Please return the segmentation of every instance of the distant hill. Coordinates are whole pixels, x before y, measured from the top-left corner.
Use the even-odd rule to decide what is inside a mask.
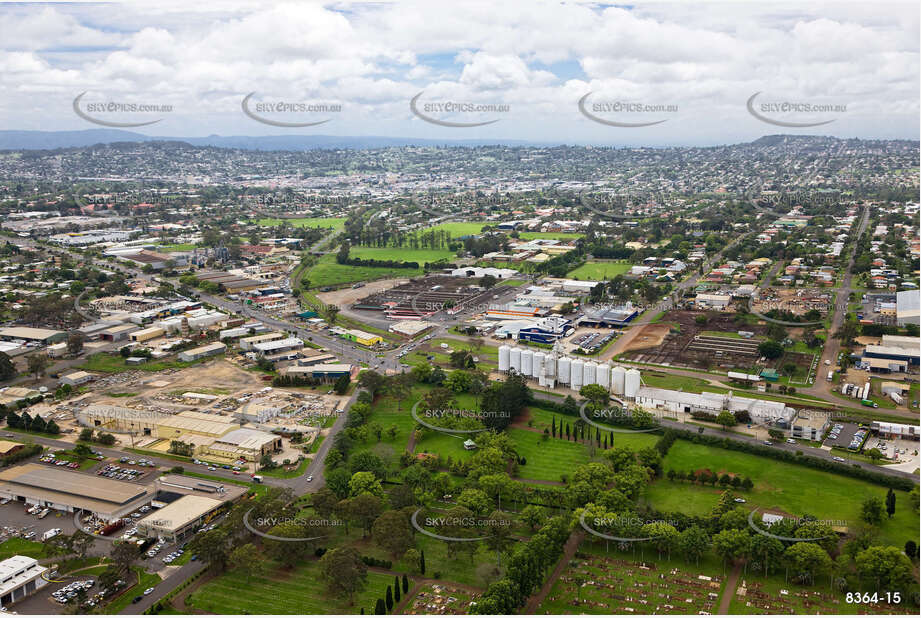
[[[456,140],[408,138],[396,138],[373,136],[290,135],[272,136],[226,136],[212,135],[205,137],[150,136],[135,132],[115,129],[88,129],[79,131],[0,131],[0,150],[48,150],[81,147],[119,142],[140,142],[161,141],[184,142],[191,145],[250,150],[272,151],[276,150],[299,151],[321,149],[367,149],[416,145],[421,146],[463,146],[496,145],[539,146],[543,144],[521,140]]]

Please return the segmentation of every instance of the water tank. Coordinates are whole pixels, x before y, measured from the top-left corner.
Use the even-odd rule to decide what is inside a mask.
[[[611,390],[616,395],[623,395],[624,391],[625,373],[625,369],[620,366],[615,366],[611,371]]]
[[[521,372],[521,349],[516,347],[512,347],[510,351],[510,369],[515,371],[519,373]]]
[[[640,371],[634,368],[630,368],[625,373],[624,392],[624,396],[629,399],[635,399],[637,395],[640,384]]]
[[[557,357],[552,354],[547,354],[544,360],[543,371],[543,375],[548,378],[556,378],[557,366]]]
[[[574,359],[571,364],[571,371],[570,386],[572,390],[579,391],[583,385],[583,372],[584,362],[578,359]]]
[[[521,357],[521,373],[525,376],[529,377],[532,375],[534,352],[526,349],[522,350]]]
[[[558,362],[558,374],[557,378],[559,382],[566,384],[570,383],[570,370],[571,360],[567,357],[561,357]]]
[[[546,355],[542,352],[538,352],[534,354],[532,365],[532,371],[531,375],[535,378],[541,378],[543,370],[543,365],[545,361]]]
[[[503,372],[507,372],[510,367],[510,354],[511,348],[507,345],[503,345],[499,347],[498,358],[498,367],[499,371]]]
[[[610,366],[605,363],[598,365],[596,372],[596,382],[607,390],[610,390]]]
[[[596,383],[596,370],[597,366],[594,362],[588,361],[583,366],[583,385],[588,385]]]

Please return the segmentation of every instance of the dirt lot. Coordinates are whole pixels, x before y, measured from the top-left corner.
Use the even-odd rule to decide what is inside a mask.
[[[328,305],[341,307],[349,305],[367,296],[385,291],[402,284],[408,283],[409,279],[402,278],[398,279],[389,279],[371,282],[368,283],[362,287],[355,289],[349,287],[342,289],[329,292],[319,293],[315,295],[324,303]]]
[[[642,362],[708,369],[715,366],[725,369],[748,369],[758,358],[750,352],[754,339],[741,339],[736,335],[739,330],[753,332],[756,336],[766,332],[766,325],[748,325],[734,321],[736,314],[677,310],[668,312],[659,323],[647,325],[632,343],[624,355],[627,359]],[[705,345],[695,344],[695,339],[698,335],[711,343]],[[697,324],[696,317],[705,315],[709,318],[706,324]],[[713,333],[727,333],[725,338],[713,335]],[[710,331],[710,335],[704,335],[703,331]]]

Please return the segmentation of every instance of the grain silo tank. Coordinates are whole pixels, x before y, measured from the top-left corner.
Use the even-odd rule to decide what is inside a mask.
[[[557,378],[560,383],[567,384],[570,382],[570,370],[571,360],[567,357],[560,357],[558,364],[558,374]]]
[[[503,345],[499,347],[498,358],[498,368],[500,372],[508,372],[510,365],[510,352],[511,348],[507,345]]]
[[[510,370],[514,370],[515,372],[520,373],[521,371],[521,349],[513,346],[510,350]]]
[[[614,366],[611,371],[611,389],[614,395],[624,395],[625,369],[620,366]]]
[[[625,372],[624,397],[630,399],[635,399],[638,393],[641,381],[640,371],[632,367]]]
[[[588,361],[583,364],[583,385],[589,385],[595,383],[596,375],[596,368],[597,366],[594,362]]]
[[[521,372],[524,376],[529,377],[532,375],[534,352],[526,349],[522,350],[521,357]]]
[[[596,382],[601,386],[607,390],[610,390],[610,365],[603,363],[596,368]]]
[[[574,359],[571,364],[571,370],[570,387],[572,390],[579,391],[583,385],[583,370],[584,364],[582,360],[578,359]]]
[[[532,371],[531,376],[535,378],[539,378],[542,376],[543,368],[546,356],[543,352],[535,352],[532,363]]]

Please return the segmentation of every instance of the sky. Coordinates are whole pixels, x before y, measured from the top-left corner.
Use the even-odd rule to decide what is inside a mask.
[[[624,5],[532,0],[493,2],[258,2],[230,0],[199,2],[159,0],[155,2],[0,3],[0,130],[81,130],[116,125],[150,135],[175,136],[237,135],[321,135],[529,141],[544,143],[624,145],[711,145],[743,142],[778,133],[885,139],[919,139],[919,3],[638,2]],[[290,106],[292,111],[278,111],[278,103]]]

